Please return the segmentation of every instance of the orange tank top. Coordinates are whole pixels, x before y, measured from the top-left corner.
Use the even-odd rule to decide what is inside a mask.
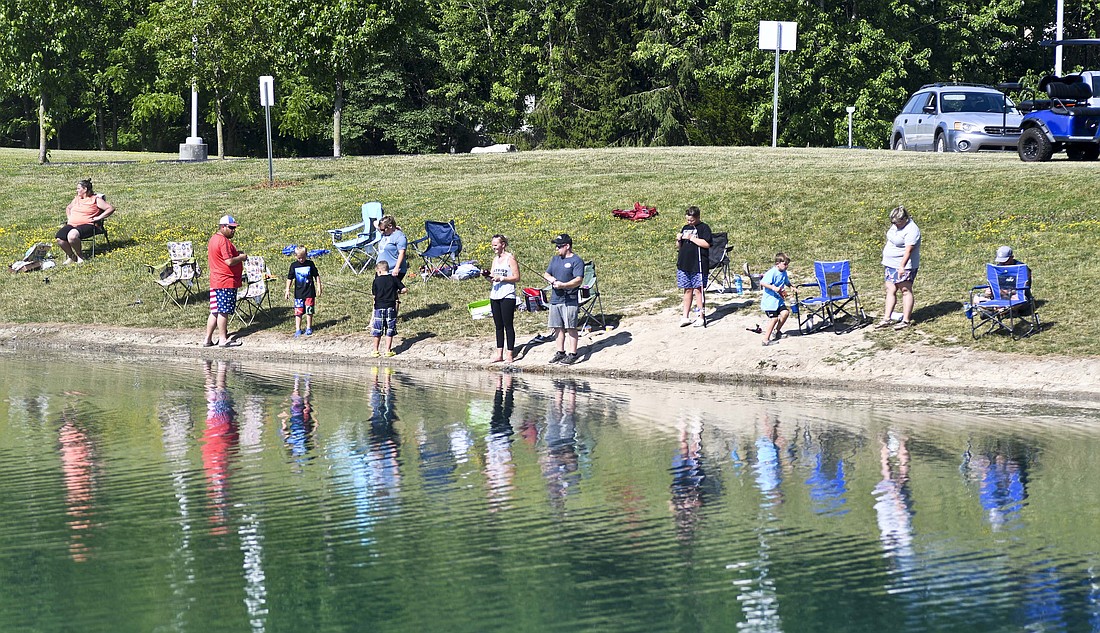
[[[77,196],[72,201],[68,219],[71,226],[78,226],[93,223],[93,218],[101,212],[97,204],[98,196],[92,196],[84,198]]]

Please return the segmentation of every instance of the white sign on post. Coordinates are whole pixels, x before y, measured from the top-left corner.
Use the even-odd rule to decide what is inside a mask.
[[[796,50],[797,28],[797,22],[759,21],[759,48],[763,50],[774,50],[778,49],[784,51]]]
[[[797,22],[767,21],[759,21],[759,48],[763,50],[775,50],[775,65],[773,99],[772,147],[777,147],[778,117],[779,71],[780,52],[784,50],[796,50]]]
[[[259,78],[260,96],[260,105],[264,107],[270,107],[274,105],[273,100],[273,76],[262,76]]]

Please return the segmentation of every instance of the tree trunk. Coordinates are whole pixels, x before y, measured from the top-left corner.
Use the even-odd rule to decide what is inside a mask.
[[[333,156],[337,158],[341,157],[342,150],[341,127],[342,111],[344,104],[344,85],[342,80],[336,80],[333,119]]]
[[[47,144],[48,140],[46,126],[46,119],[45,98],[44,94],[40,94],[38,107],[39,129],[39,156],[38,160],[39,164],[46,164],[49,162],[48,157],[48,151]]]
[[[218,150],[218,160],[225,160],[223,130],[223,102],[221,97],[217,96],[215,99],[216,119],[216,139]]]
[[[100,151],[106,151],[105,124],[103,118],[103,107],[97,106],[95,110],[95,127],[98,147]]]

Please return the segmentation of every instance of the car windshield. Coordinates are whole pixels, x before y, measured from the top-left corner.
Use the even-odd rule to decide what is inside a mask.
[[[943,92],[941,96],[941,111],[945,113],[958,112],[999,113],[1017,114],[1014,103],[1005,96],[997,93],[973,92]]]

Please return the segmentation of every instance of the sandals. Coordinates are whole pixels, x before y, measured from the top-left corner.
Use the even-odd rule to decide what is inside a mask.
[[[895,331],[901,331],[908,328],[912,326],[912,322],[903,320],[893,327]]]
[[[878,330],[883,329],[890,327],[894,325],[892,321],[883,319],[879,323],[875,324],[874,329]]]

